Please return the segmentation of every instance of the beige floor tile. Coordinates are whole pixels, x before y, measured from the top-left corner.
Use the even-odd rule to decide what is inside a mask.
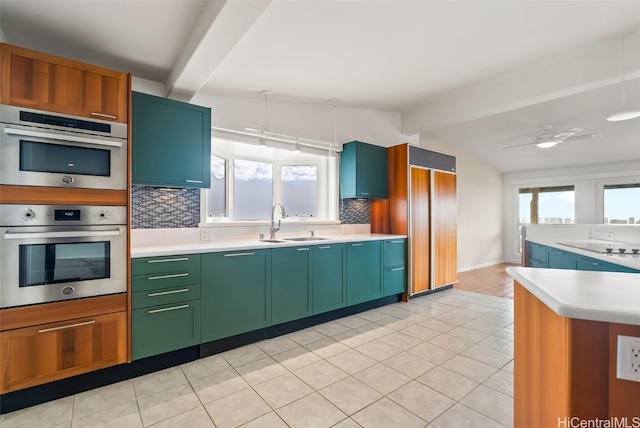
[[[220,354],[232,367],[236,368],[243,365],[254,362],[269,356],[264,351],[254,344],[252,344],[224,352]]]
[[[378,339],[383,342],[393,346],[403,351],[422,343],[422,340],[416,338],[405,334],[401,332],[397,332],[394,334],[388,335]]]
[[[204,407],[201,406],[189,411],[165,420],[151,426],[151,428],[173,428],[177,427],[194,428],[215,428],[215,427]]]
[[[315,342],[305,345],[305,347],[316,354],[320,357],[325,359],[332,356],[348,350],[349,348],[343,344],[329,337],[324,337],[326,338]]]
[[[32,427],[45,428],[54,427],[72,421],[73,397],[66,397],[60,399],[37,405],[3,415],[2,428]]]
[[[510,355],[504,354],[493,349],[480,345],[475,345],[460,354],[494,367],[500,368],[510,362],[514,358]]]
[[[398,331],[413,325],[411,322],[391,316],[392,317],[385,318],[375,323],[395,331]]]
[[[440,332],[446,332],[452,329],[457,327],[457,325],[453,324],[434,318],[430,318],[420,323],[420,325]]]
[[[363,383],[352,377],[348,377],[329,386],[319,391],[324,397],[330,401],[343,412],[349,416],[381,398],[381,394]]]
[[[277,354],[290,350],[299,346],[299,344],[294,341],[290,338],[286,336],[282,336],[262,341],[255,344],[266,353],[271,356]]]
[[[498,337],[498,338],[508,340],[513,342],[514,340],[514,330],[512,326],[511,326],[501,330],[496,333],[493,334],[493,336]]]
[[[266,414],[243,425],[242,424],[242,428],[287,428],[287,426],[283,420],[273,411]]]
[[[459,326],[447,332],[447,334],[451,335],[470,342],[477,343],[489,337],[489,334],[470,329],[465,326]]]
[[[502,370],[508,371],[509,372],[513,374],[514,372],[514,362],[512,359],[512,361],[505,365]]]
[[[430,343],[457,353],[460,353],[474,345],[474,343],[451,335],[448,333],[444,333],[429,340],[428,342]]]
[[[455,400],[459,400],[470,392],[479,385],[479,383],[453,372],[440,367],[435,367],[434,369],[417,378],[417,381]]]
[[[106,409],[110,409],[129,402],[135,403],[136,399],[133,387],[133,383],[131,379],[91,390],[81,393],[75,395],[73,402],[73,420],[90,414],[99,412]]]
[[[361,426],[352,419],[351,418],[347,418],[332,427],[335,428],[361,428]]]
[[[163,370],[139,377],[133,379],[133,386],[137,399],[171,389],[181,385],[186,385],[188,381],[180,367],[175,367]]]
[[[351,328],[344,325],[335,321],[314,326],[316,330],[325,335],[329,337],[332,337],[338,334],[351,330]]]
[[[461,403],[506,426],[513,426],[513,417],[514,419],[513,408],[514,404],[513,397],[506,395],[485,386],[481,385],[461,400]]]
[[[357,350],[350,349],[346,351],[328,358],[325,360],[327,361],[349,374],[353,374],[365,369],[377,363],[376,360],[373,359],[357,351]]]
[[[301,346],[273,356],[273,358],[290,371],[294,371],[298,369],[314,363],[321,360],[321,358],[312,352]]]
[[[230,369],[215,374],[211,376],[193,381],[191,385],[198,396],[201,402],[205,404],[232,394],[247,388],[249,388],[249,384],[245,381],[243,377],[234,370]]]
[[[348,376],[348,374],[329,363],[323,360],[294,371],[293,373],[314,389],[317,390],[321,389],[342,379]]]
[[[314,393],[281,408],[277,411],[278,415],[292,428],[318,428],[331,427],[347,417],[346,415],[318,393]]]
[[[379,339],[376,339],[354,348],[359,352],[360,352],[378,361],[386,360],[391,357],[403,351],[402,350]]]
[[[223,428],[236,427],[256,419],[272,411],[266,402],[252,389],[246,389],[225,397],[205,405],[205,407],[217,428]]]
[[[407,352],[438,365],[441,364],[457,354],[454,352],[431,343],[426,342],[409,349]]]
[[[464,317],[459,315],[456,315],[451,312],[447,312],[449,313],[444,313],[437,316],[435,318],[441,321],[448,322],[446,323],[457,325],[462,325],[470,321],[469,318]]]
[[[414,324],[402,330],[402,333],[423,341],[426,341],[440,334],[442,332],[429,328],[428,328],[419,324]]]
[[[358,328],[370,323],[371,321],[365,319],[358,315],[353,315],[344,318],[338,319],[335,321],[352,329]]]
[[[386,360],[382,361],[382,363],[388,366],[410,378],[415,379],[435,367],[435,364],[427,361],[408,352],[404,352],[397,354]]]
[[[376,323],[371,323],[358,328],[356,330],[363,333],[367,334],[375,338],[380,338],[387,335],[395,332],[396,331],[389,328]]]
[[[181,367],[185,375],[190,382],[203,378],[208,377],[212,375],[232,368],[230,364],[220,355],[214,355],[184,364]]]
[[[288,372],[286,368],[285,368],[272,358],[266,358],[244,365],[237,367],[236,370],[245,380],[250,385],[256,385],[284,374]]]
[[[389,315],[383,312],[378,309],[375,309],[364,312],[357,314],[362,318],[371,322],[376,322],[388,317]]]
[[[412,381],[406,385],[390,393],[387,397],[424,420],[430,422],[456,403],[454,400],[416,381]]]
[[[484,314],[481,312],[469,309],[458,307],[458,308],[450,312],[451,314],[460,316],[471,319],[476,319],[482,316]]]
[[[462,427],[469,428],[504,428],[504,426],[493,420],[463,405],[458,403],[444,413],[432,422],[430,426],[437,428],[458,428]]]
[[[353,348],[369,342],[376,339],[374,337],[360,332],[356,330],[350,330],[332,337],[333,339],[338,341],[348,347]]]
[[[512,397],[514,396],[514,378],[513,373],[506,370],[500,370],[493,375],[482,384],[502,393]]]
[[[254,389],[273,409],[277,409],[309,394],[314,392],[307,384],[291,373],[287,373],[280,376],[255,386]]]
[[[480,342],[479,345],[489,348],[493,349],[504,354],[511,355],[509,356],[513,357],[513,347],[514,345],[512,341],[491,336],[486,339]]]
[[[190,385],[182,385],[175,388],[163,391],[155,394],[142,397],[138,399],[138,404],[141,417],[144,425],[147,426],[178,415],[201,406],[201,404]]]
[[[442,364],[442,367],[449,370],[457,373],[470,379],[480,383],[486,380],[498,370],[493,367],[461,355],[457,355],[449,360]]]
[[[300,345],[304,346],[310,343],[326,338],[326,336],[313,328],[306,328],[308,329],[298,331],[290,334],[286,336],[288,337]]]
[[[353,376],[377,391],[385,395],[395,390],[411,381],[412,379],[402,374],[383,364],[376,364],[376,365],[366,369]]]
[[[396,403],[387,398],[383,398],[369,406],[352,416],[352,419],[364,428],[420,428],[425,427],[427,423],[423,420]]]
[[[139,428],[143,427],[142,421],[135,401],[129,401],[129,402],[96,412],[73,420],[72,424],[73,428]]]

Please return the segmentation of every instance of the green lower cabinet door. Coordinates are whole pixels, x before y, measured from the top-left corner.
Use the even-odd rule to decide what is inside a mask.
[[[382,241],[369,241],[367,242],[351,243],[347,244],[347,305],[352,305],[376,299],[383,296],[382,287]]]
[[[616,272],[633,273],[637,273],[640,271],[634,269],[612,263],[607,262],[587,257],[579,257],[577,260],[577,270],[599,271]]]
[[[399,266],[395,267],[391,267],[385,268],[383,282],[384,280],[384,296],[388,296],[396,294],[403,293],[406,291],[406,271],[404,266]]]
[[[306,317],[311,315],[311,284],[310,279],[311,251],[310,247],[292,247],[292,248],[272,249],[272,324],[274,325]]]
[[[312,300],[313,314],[317,314],[345,307],[346,305],[346,272],[345,268],[346,256],[346,248],[345,244],[336,244],[332,245],[321,245],[313,247],[312,252]]]
[[[578,256],[570,252],[549,248],[547,251],[547,261],[548,259],[547,267],[554,269],[564,269],[575,270]]]
[[[206,254],[202,256],[201,296],[202,308],[202,341],[206,342],[236,335],[269,326],[271,322],[271,249]]]
[[[200,302],[196,300],[132,310],[132,359],[134,360],[167,352],[199,344],[201,339]]]

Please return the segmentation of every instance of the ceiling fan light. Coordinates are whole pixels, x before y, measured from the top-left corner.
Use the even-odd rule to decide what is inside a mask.
[[[536,144],[537,147],[542,148],[544,149],[553,147],[559,143],[553,141],[549,141],[547,142],[541,142]]]
[[[615,113],[606,118],[607,121],[611,121],[611,122],[628,120],[640,117],[640,110],[623,110]]]

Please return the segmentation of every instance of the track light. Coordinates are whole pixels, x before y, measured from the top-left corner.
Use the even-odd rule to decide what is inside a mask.
[[[607,121],[622,121],[636,118],[640,116],[640,108],[636,107],[635,108],[630,105],[627,99],[626,86],[625,63],[625,42],[627,37],[633,33],[624,36],[622,40],[622,88],[620,107],[617,112],[607,117]]]

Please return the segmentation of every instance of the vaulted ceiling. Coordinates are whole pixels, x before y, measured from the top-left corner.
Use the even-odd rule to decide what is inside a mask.
[[[606,122],[605,117],[619,107],[622,70],[622,39],[627,33],[625,67],[630,101],[640,106],[640,1],[396,1],[264,0],[252,1],[152,0],[0,0],[0,23],[6,42],[130,72],[136,76],[164,83],[169,97],[188,100],[198,91],[255,97],[263,89],[272,90],[271,98],[326,103],[338,98],[339,105],[402,112],[403,132],[438,138],[467,151],[501,171],[565,167],[640,160],[640,119],[617,123]],[[506,150],[502,147],[532,142],[547,124],[556,133],[572,127],[583,128],[582,134],[601,133],[603,137],[564,143],[546,151],[531,145]]]

